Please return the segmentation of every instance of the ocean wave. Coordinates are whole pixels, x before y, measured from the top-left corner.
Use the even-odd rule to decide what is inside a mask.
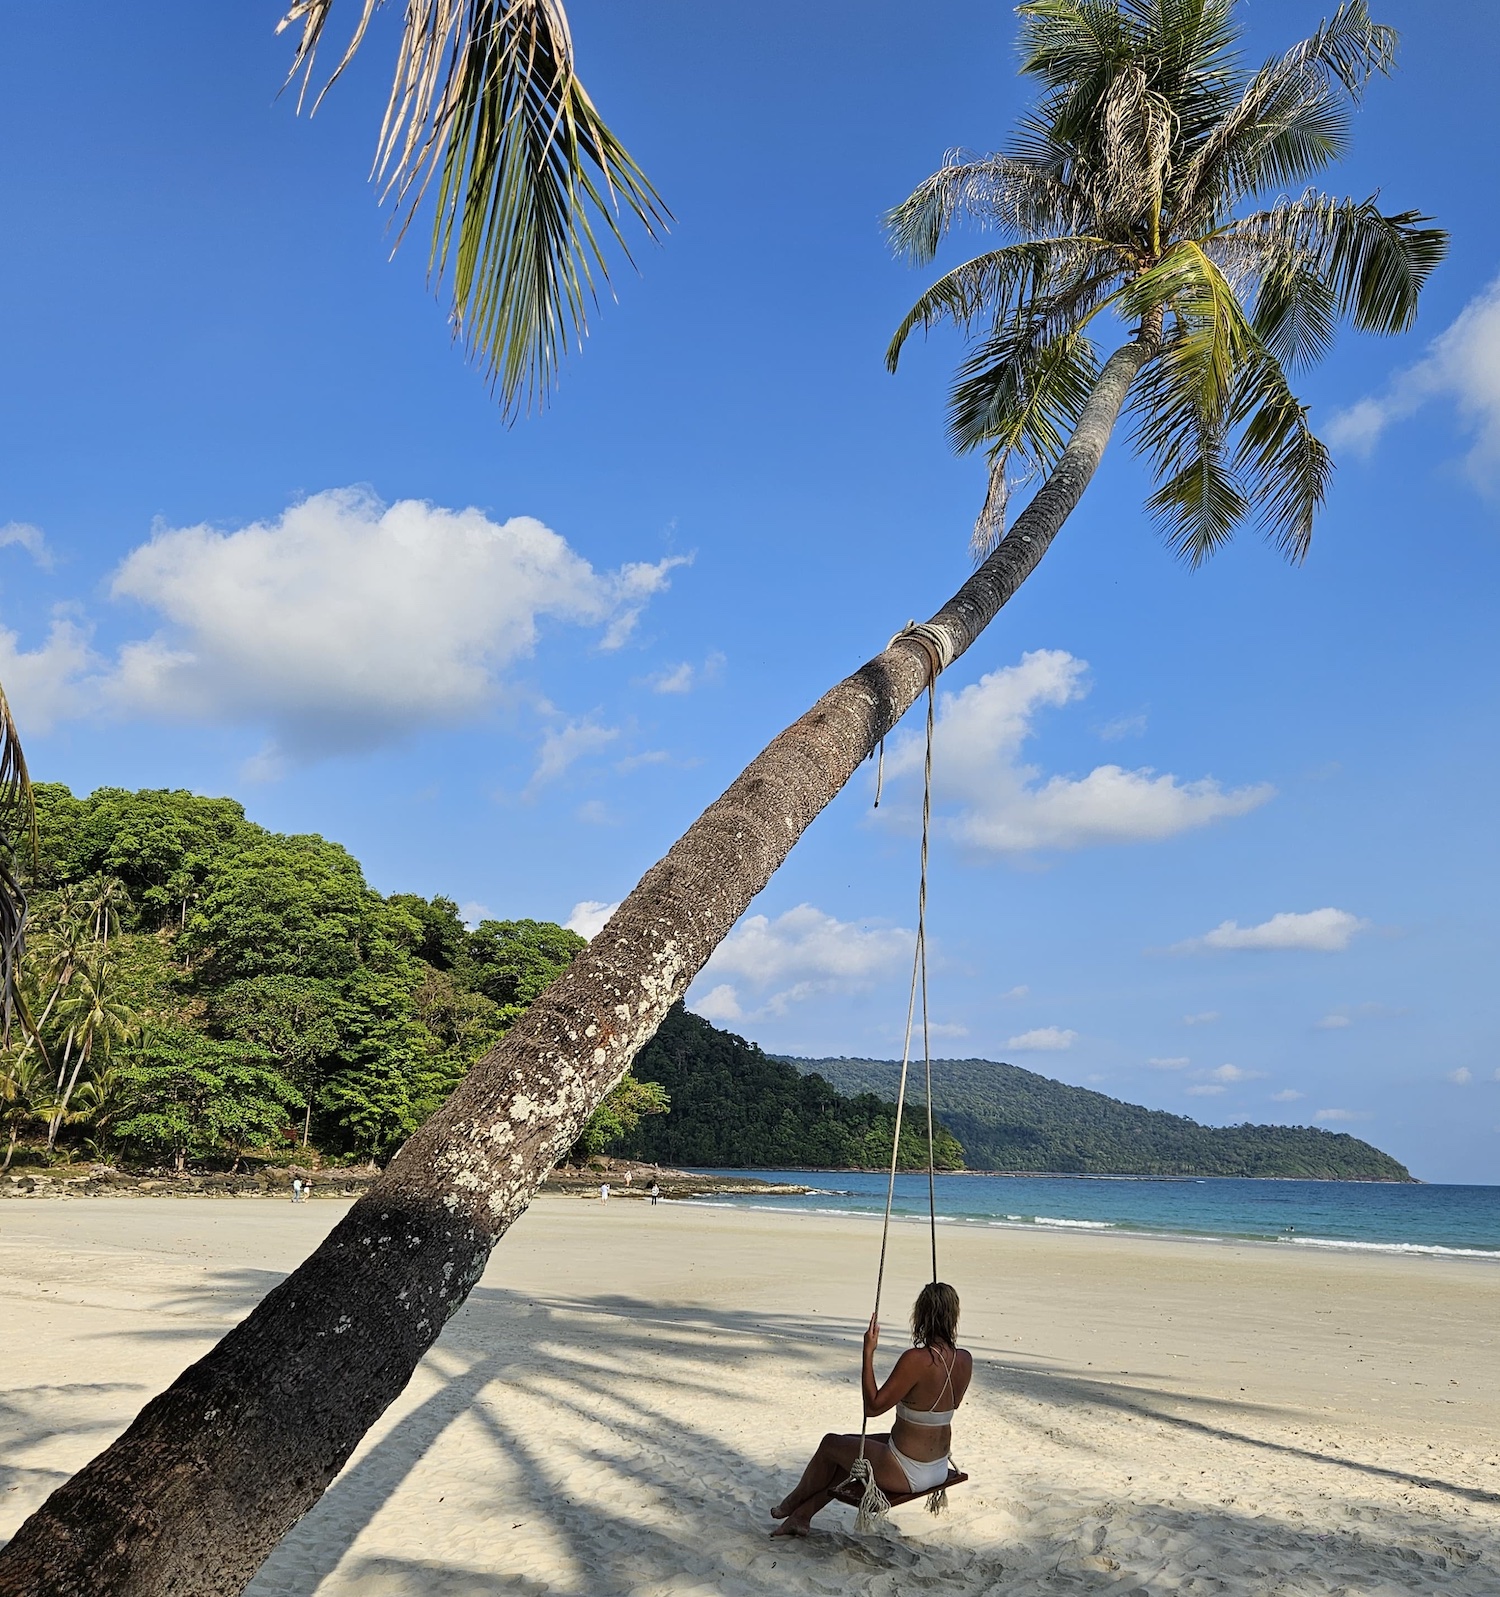
[[[1298,1246],[1338,1250],[1363,1251],[1431,1256],[1469,1257],[1500,1260],[1500,1250],[1398,1242],[1369,1242],[1298,1235],[1278,1237],[1278,1241],[1291,1243]]]

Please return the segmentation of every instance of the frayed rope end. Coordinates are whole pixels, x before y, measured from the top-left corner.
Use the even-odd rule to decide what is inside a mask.
[[[871,1464],[867,1458],[859,1457],[852,1463],[847,1484],[858,1482],[864,1485],[855,1528],[863,1534],[873,1533],[890,1510],[890,1503],[875,1481]]]
[[[946,1487],[938,1487],[929,1493],[926,1500],[927,1511],[934,1516],[947,1512],[948,1500]]]

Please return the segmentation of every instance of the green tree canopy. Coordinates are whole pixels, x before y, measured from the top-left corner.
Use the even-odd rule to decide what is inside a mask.
[[[587,941],[574,932],[548,922],[524,919],[509,921],[483,920],[470,936],[469,951],[475,987],[503,1008],[525,1008],[568,966]]]
[[[217,1041],[187,1028],[164,1028],[148,1032],[137,1051],[117,1069],[117,1077],[131,1098],[131,1112],[115,1127],[118,1138],[144,1151],[168,1155],[180,1170],[188,1158],[230,1149],[237,1153],[286,1141],[293,1117],[304,1101],[295,1087],[275,1069],[272,1057],[264,1050],[245,1043]]]

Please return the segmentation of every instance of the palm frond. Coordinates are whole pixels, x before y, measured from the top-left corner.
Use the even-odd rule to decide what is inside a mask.
[[[1100,255],[1108,255],[1108,246],[1100,238],[1069,237],[1036,240],[1010,245],[971,259],[945,274],[920,297],[895,331],[886,352],[887,369],[897,371],[902,346],[916,329],[927,331],[945,319],[966,332],[980,316],[1003,322],[1026,306],[1053,299],[1082,277],[1091,275]]]
[[[1322,263],[1338,295],[1340,308],[1358,330],[1386,334],[1406,332],[1415,322],[1421,288],[1446,255],[1448,236],[1443,229],[1421,226],[1433,219],[1414,210],[1387,215],[1380,212],[1373,197],[1363,202],[1344,201],[1329,211],[1323,235]]]
[[[1145,68],[1137,64],[1116,72],[1102,102],[1102,178],[1111,199],[1110,209],[1132,218],[1151,205],[1159,209],[1172,149],[1176,121],[1170,101],[1151,87]]]
[[[1279,361],[1268,350],[1245,364],[1233,411],[1235,421],[1243,425],[1235,463],[1250,486],[1256,517],[1272,542],[1294,563],[1303,560],[1309,550],[1315,516],[1325,498],[1333,467],[1329,452],[1307,424],[1307,407],[1296,400]]]
[[[1304,258],[1293,256],[1274,261],[1259,277],[1252,322],[1255,337],[1281,367],[1295,369],[1311,365],[1324,357],[1332,347],[1338,316],[1338,297],[1334,286]]]
[[[1238,101],[1199,144],[1184,168],[1178,188],[1179,222],[1208,223],[1237,197],[1269,186],[1299,182],[1338,159],[1348,145],[1348,104],[1357,103],[1370,76],[1393,69],[1396,38],[1394,31],[1371,22],[1365,0],[1347,0],[1315,33],[1257,71],[1245,86]]]
[[[1327,281],[1336,297],[1339,314],[1349,317],[1356,329],[1385,334],[1406,332],[1414,322],[1423,286],[1446,255],[1448,234],[1442,229],[1425,226],[1432,218],[1415,211],[1382,214],[1375,195],[1362,201],[1336,198],[1310,191],[1302,197],[1236,220],[1215,235],[1223,248],[1258,253],[1266,276],[1272,275],[1286,261],[1300,262]]]
[[[1191,381],[1197,386],[1198,405],[1205,416],[1220,415],[1232,395],[1237,369],[1245,351],[1254,344],[1254,335],[1233,287],[1199,242],[1183,240],[1171,248],[1161,261],[1139,274],[1121,293],[1117,304],[1126,316],[1142,320],[1155,309],[1173,315],[1181,329],[1153,364],[1172,368],[1177,383]]]
[[[35,805],[31,782],[14,717],[5,694],[0,687],[0,1046],[9,1046],[12,1025],[18,1014],[24,1025],[27,1021],[17,981],[24,953],[27,928],[27,897],[19,879],[21,854],[26,851],[34,862],[38,851]]]
[[[945,234],[961,221],[1026,235],[1041,233],[1069,234],[1085,230],[1078,196],[1040,164],[1000,153],[974,158],[961,151],[949,150],[942,166],[884,218],[893,253],[916,264],[926,264],[933,259]]]
[[[1204,388],[1198,370],[1204,351],[1181,329],[1167,340],[1160,355],[1147,369],[1131,399],[1138,443],[1152,456],[1159,487],[1146,504],[1170,550],[1196,567],[1231,539],[1249,509],[1248,501],[1227,454],[1228,409],[1204,405]]]
[[[450,280],[454,333],[497,391],[508,413],[546,399],[569,345],[581,342],[599,288],[610,276],[602,242],[612,238],[629,259],[621,211],[632,214],[654,240],[671,218],[649,181],[604,122],[577,76],[571,37],[559,0],[406,0],[403,36],[374,164],[406,230],[435,178],[437,185],[430,267],[435,282]],[[279,27],[302,26],[292,74],[302,73],[306,88],[334,0],[295,0]],[[363,0],[352,39],[322,92],[338,77],[360,47],[379,0]]]
[[[1094,344],[1082,331],[1068,331],[1035,349],[997,351],[992,340],[966,365],[954,389],[950,406],[950,437],[959,450],[988,445],[990,456],[989,487],[971,537],[971,553],[978,562],[987,557],[1004,533],[1008,488],[1007,467],[1012,456],[1019,456],[1030,472],[1049,468],[1057,462],[1097,380],[1100,367]]]
[[[1195,568],[1232,540],[1249,507],[1243,489],[1226,462],[1223,436],[1205,426],[1181,465],[1146,502],[1170,550]]]
[[[1036,77],[1051,90],[1081,102],[1092,93],[1094,104],[1101,98],[1113,67],[1128,58],[1139,33],[1138,25],[1121,7],[1104,0],[1033,0],[1016,8],[1022,20],[1020,43],[1022,74]]]
[[[949,438],[958,453],[986,446],[992,454],[1018,455],[1029,468],[1048,467],[1056,461],[1099,373],[1097,348],[1084,332],[1070,332],[1034,347],[1000,337],[983,343],[961,369],[950,399]]]

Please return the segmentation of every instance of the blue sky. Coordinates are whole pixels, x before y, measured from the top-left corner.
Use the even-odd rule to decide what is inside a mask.
[[[290,58],[275,6],[119,8],[90,1],[11,17],[3,97],[7,246],[0,259],[7,379],[0,393],[0,662],[38,778],[235,794],[263,824],[342,840],[381,889],[444,893],[493,915],[562,918],[616,900],[767,739],[909,619],[930,613],[963,577],[982,468],[945,450],[941,395],[958,346],[939,336],[888,377],[880,353],[923,278],[888,258],[877,221],[953,147],[1000,144],[1021,104],[1009,8],[981,3],[864,4],[571,6],[585,81],[678,216],[672,238],[624,274],[548,413],[510,428],[451,346],[415,240],[394,259],[366,174],[382,99],[392,18],[313,120],[275,93]],[[1415,334],[1395,342],[1348,338],[1302,386],[1341,463],[1310,561],[1293,571],[1252,536],[1197,574],[1172,563],[1141,514],[1146,479],[1121,445],[1032,582],[944,683],[930,926],[941,1052],[1002,1059],[1210,1121],[1313,1121],[1372,1138],[1431,1180],[1500,1180],[1495,807],[1500,325],[1489,103],[1500,12],[1400,3],[1380,12],[1403,29],[1402,71],[1372,91],[1336,188],[1435,213],[1454,237]],[[911,752],[897,739],[881,813],[861,777],[812,829],[694,991],[703,1010],[774,1050],[885,1055],[898,1051],[916,874]],[[1247,7],[1252,54],[1269,54],[1317,25],[1319,6],[1266,0]]]

